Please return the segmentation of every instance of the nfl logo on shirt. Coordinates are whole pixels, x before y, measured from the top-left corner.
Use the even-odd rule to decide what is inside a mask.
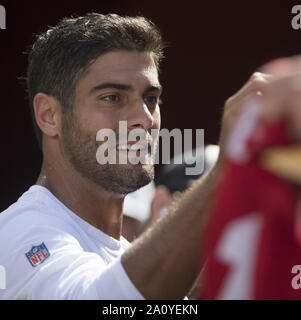
[[[41,245],[35,246],[32,247],[31,250],[26,253],[25,254],[32,267],[35,267],[39,265],[47,259],[50,255],[50,254],[45,244],[43,242]]]

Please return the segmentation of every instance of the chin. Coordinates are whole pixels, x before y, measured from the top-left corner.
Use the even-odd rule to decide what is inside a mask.
[[[107,191],[117,194],[125,195],[129,193],[133,192],[151,182],[154,178],[154,166],[149,164],[145,165],[138,164],[138,165],[127,164],[125,165],[104,165],[99,172],[91,177],[95,183],[103,188]]]

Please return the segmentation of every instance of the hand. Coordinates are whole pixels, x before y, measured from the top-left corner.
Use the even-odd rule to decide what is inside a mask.
[[[294,136],[301,139],[301,56],[294,56],[296,57],[278,59],[264,66],[260,69],[272,75],[272,79],[264,89],[264,96],[262,108],[262,117],[267,121],[273,122],[281,120],[287,120],[288,126]]]
[[[233,126],[246,102],[250,97],[252,95],[258,95],[262,96],[263,92],[264,92],[266,87],[271,80],[273,76],[260,72],[255,72],[250,78],[247,82],[237,93],[232,96],[226,101],[222,121],[222,126],[219,145],[220,145],[220,152],[218,162],[217,161],[218,166],[223,162],[224,154],[225,143]]]

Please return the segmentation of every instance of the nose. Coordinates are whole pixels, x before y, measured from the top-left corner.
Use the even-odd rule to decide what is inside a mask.
[[[131,128],[141,128],[147,131],[153,127],[155,122],[154,113],[157,111],[153,110],[153,111],[149,109],[149,108],[142,98],[139,98],[134,101],[131,107],[127,118],[128,122],[128,127]]]

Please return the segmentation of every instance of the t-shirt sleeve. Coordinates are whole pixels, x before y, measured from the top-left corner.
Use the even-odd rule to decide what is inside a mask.
[[[6,269],[6,290],[0,290],[3,299],[29,299],[40,300],[38,299],[57,300],[65,299],[78,300],[133,300],[144,299],[140,293],[129,278],[122,265],[121,256],[108,264],[104,260],[101,256],[96,253],[84,251],[77,239],[67,232],[61,230],[55,226],[51,225],[34,227],[22,229],[18,234],[14,234],[9,245],[12,250],[1,250],[0,261],[0,265],[4,265]]]

